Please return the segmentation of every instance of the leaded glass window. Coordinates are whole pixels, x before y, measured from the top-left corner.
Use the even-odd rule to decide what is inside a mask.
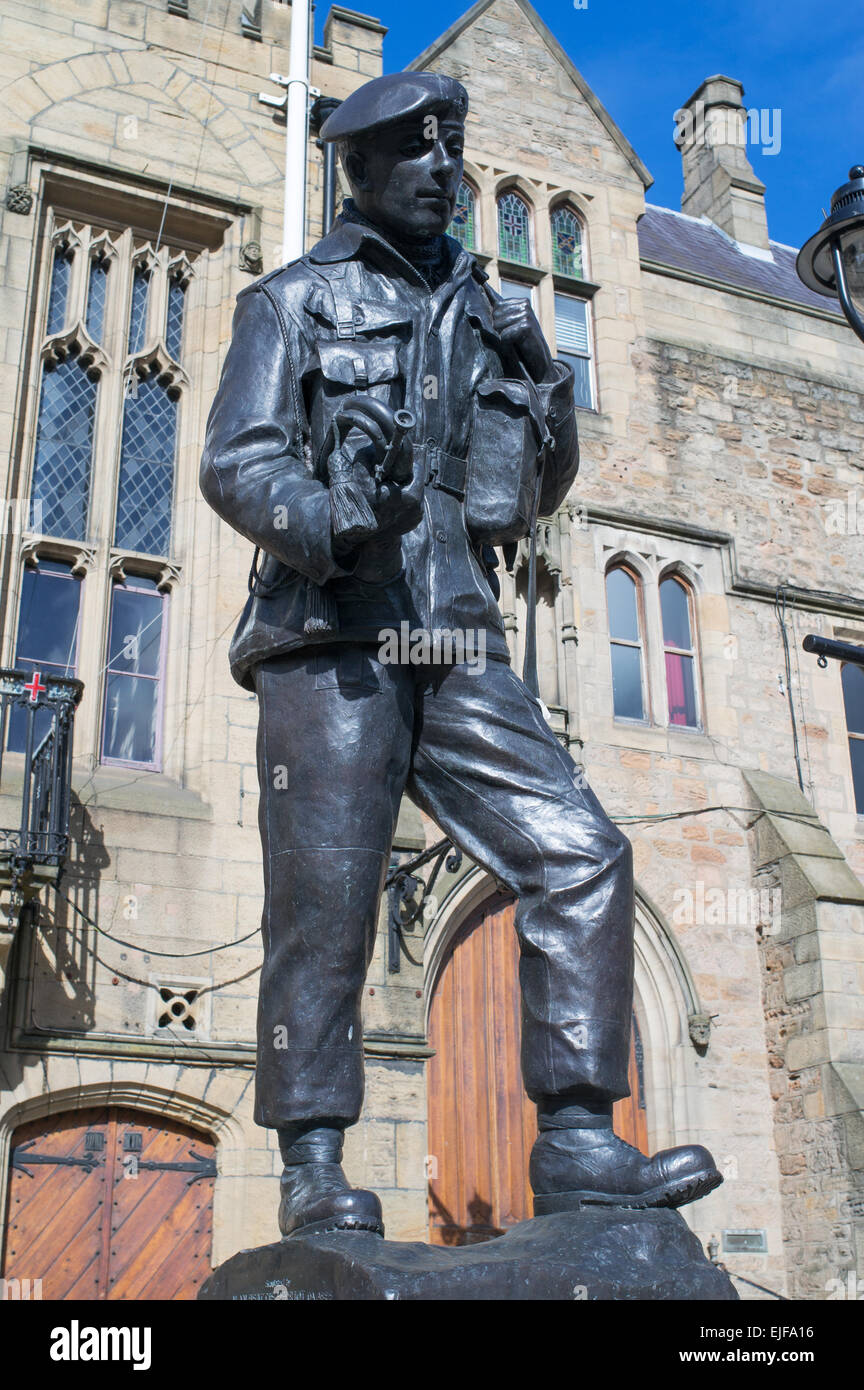
[[[512,191],[504,194],[498,199],[498,220],[499,254],[501,258],[521,264],[531,264],[530,214],[528,206],[519,195]]]
[[[186,290],[184,283],[175,275],[169,282],[166,336],[166,345],[169,355],[176,361],[180,361],[182,338],[183,322]]]
[[[128,336],[128,353],[133,354],[140,352],[144,345],[145,337],[148,293],[150,278],[148,266],[139,264],[135,268],[133,277]]]
[[[450,235],[460,242],[466,250],[473,251],[476,246],[476,201],[474,191],[468,183],[463,180],[459,187],[454,215],[448,230]]]
[[[553,261],[553,269],[556,273],[580,279],[584,277],[582,233],[582,226],[577,216],[567,205],[554,208],[551,218]]]
[[[97,383],[73,357],[56,363],[46,362],[43,374],[37,423],[31,502],[31,528],[38,533],[82,541],[86,536],[97,387]]]
[[[177,400],[171,397],[159,381],[158,373],[156,368],[140,382],[133,378],[133,388],[125,401],[115,535],[113,544],[120,549],[164,556],[169,552],[177,419]]]
[[[178,582],[180,568],[172,553],[172,511],[180,402],[189,383],[182,365],[189,292],[194,270],[183,248],[146,240],[134,230],[60,219],[48,208],[39,358],[33,380],[33,447],[29,460],[29,533],[25,538],[28,569],[21,567],[18,660],[27,669],[73,673],[80,645],[86,700],[95,700],[103,713],[98,746],[85,753],[150,769],[159,765],[166,585]],[[79,596],[85,572],[89,597],[86,611],[91,631],[78,635]],[[92,522],[93,498],[110,498],[115,515]],[[109,631],[108,649],[97,650]]]
[[[56,246],[54,253],[47,315],[46,330],[49,335],[61,332],[65,325],[68,296],[72,265],[73,254],[67,243],[61,243]]]
[[[88,334],[95,343],[100,344],[102,340],[107,290],[107,281],[110,263],[107,257],[102,254],[91,258],[87,300],[87,314],[86,325]]]

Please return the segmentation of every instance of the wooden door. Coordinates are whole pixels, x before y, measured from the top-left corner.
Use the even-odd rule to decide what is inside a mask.
[[[44,1300],[191,1300],[211,1271],[212,1203],[216,1169],[213,1142],[191,1127],[132,1109],[113,1108],[68,1112],[24,1124],[13,1135],[3,1267],[5,1279],[41,1280]]]
[[[537,1134],[536,1110],[523,1091],[520,1064],[520,997],[518,983],[518,952],[512,899],[497,894],[470,917],[452,941],[435,986],[430,1010],[429,1043],[436,1050],[427,1067],[430,1239],[434,1244],[463,1245],[490,1239],[533,1214],[528,1174],[529,1153]],[[638,1034],[634,1020],[629,1076],[632,1096],[613,1108],[615,1132],[647,1153],[647,1128],[637,1056]]]

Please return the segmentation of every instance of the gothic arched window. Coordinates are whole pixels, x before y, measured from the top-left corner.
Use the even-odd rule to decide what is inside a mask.
[[[643,721],[646,717],[644,687],[644,645],[641,590],[637,580],[632,573],[621,565],[607,572],[606,585],[613,686],[613,705],[615,718]]]
[[[54,250],[46,320],[47,342],[43,350],[42,375],[36,428],[31,495],[30,530],[39,533],[77,542],[86,538],[98,379],[75,325],[67,325],[70,314],[69,297],[75,253],[69,240],[61,233]]]
[[[671,575],[662,580],[659,587],[665,666],[668,715],[670,725],[699,728],[699,720],[697,700],[695,646],[693,632],[691,592],[679,577]]]
[[[459,187],[453,218],[448,229],[450,235],[454,237],[466,250],[473,251],[476,247],[476,199],[475,194],[469,183],[463,179]]]
[[[137,229],[59,220],[54,209],[47,209],[49,231],[44,254],[45,288],[35,329],[40,353],[33,365],[33,392],[36,397],[26,532],[21,552],[16,657],[24,669],[75,675],[86,681],[86,698],[102,709],[101,740],[87,755],[155,770],[161,765],[161,729],[169,591],[179,580],[180,566],[173,558],[172,517],[180,404],[190,383],[182,364],[192,266],[183,248],[144,239]],[[114,501],[113,523],[87,518],[96,499]],[[89,603],[80,603],[85,582]]]
[[[531,264],[530,210],[526,202],[516,192],[508,191],[498,198],[498,228],[499,254],[501,258],[521,264]]]
[[[584,278],[583,248],[583,237],[582,224],[575,212],[568,205],[560,205],[552,211],[551,218],[553,269],[556,273],[579,279]]]

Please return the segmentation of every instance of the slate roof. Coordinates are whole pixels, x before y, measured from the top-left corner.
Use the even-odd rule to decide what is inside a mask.
[[[769,242],[774,261],[763,260],[746,254],[728,237],[711,223],[672,210],[649,204],[637,227],[641,258],[675,268],[685,273],[691,272],[734,286],[833,313],[843,318],[837,299],[817,294],[803,285],[795,271],[796,250],[776,242]]]

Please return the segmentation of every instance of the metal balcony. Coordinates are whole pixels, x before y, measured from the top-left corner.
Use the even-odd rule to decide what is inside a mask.
[[[0,890],[9,890],[13,906],[33,899],[44,885],[56,882],[64,864],[69,844],[71,765],[75,711],[84,690],[82,681],[45,674],[39,671],[0,669]]]

